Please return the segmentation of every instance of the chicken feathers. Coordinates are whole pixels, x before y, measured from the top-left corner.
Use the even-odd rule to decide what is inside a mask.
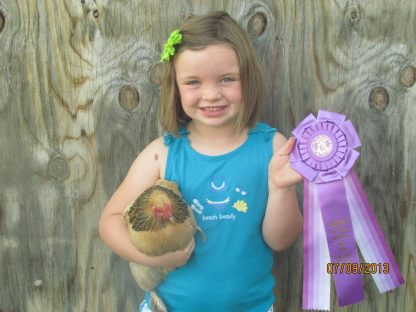
[[[182,198],[176,183],[168,180],[160,179],[152,186],[147,189],[131,204],[126,209],[123,214],[124,219],[128,227],[129,236],[132,243],[139,251],[149,256],[159,256],[166,253],[184,249],[190,242],[198,229],[205,239],[203,232],[197,227],[192,210]],[[151,292],[151,299],[152,311],[167,311],[162,301],[157,295],[154,290],[165,278],[172,269],[150,267],[134,263],[130,263],[130,268],[133,276],[138,285],[143,289]]]

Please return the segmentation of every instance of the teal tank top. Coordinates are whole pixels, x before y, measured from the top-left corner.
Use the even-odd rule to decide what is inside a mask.
[[[226,311],[266,312],[274,303],[274,279],[272,274],[273,258],[272,252],[262,238],[262,225],[268,197],[268,165],[272,155],[272,140],[276,130],[263,123],[258,123],[249,133],[244,143],[233,151],[219,156],[209,156],[199,153],[192,148],[187,137],[188,131],[184,128],[180,129],[180,139],[169,134],[163,137],[168,150],[165,179],[176,181],[184,198],[194,211],[196,221],[207,236],[204,242],[197,233],[195,251],[186,265],[170,273],[165,281],[156,290],[171,312],[205,312]]]

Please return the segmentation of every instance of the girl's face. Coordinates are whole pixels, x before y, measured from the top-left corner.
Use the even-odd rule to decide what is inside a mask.
[[[235,127],[236,122],[242,105],[242,95],[239,63],[237,55],[233,48],[226,44],[210,45],[200,50],[185,50],[178,55],[175,62],[176,80],[179,90],[182,106],[184,111],[192,120],[193,126],[224,127]]]

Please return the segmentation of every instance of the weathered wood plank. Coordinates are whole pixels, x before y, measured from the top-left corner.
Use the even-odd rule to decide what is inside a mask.
[[[415,52],[416,2],[409,0],[340,1],[287,1],[281,0],[247,1],[228,0],[148,1],[130,0],[108,1],[41,1],[0,1],[0,285],[0,311],[135,311],[143,295],[131,278],[126,262],[111,253],[100,240],[97,232],[98,218],[106,202],[125,174],[136,154],[161,133],[157,123],[159,53],[167,36],[187,15],[204,13],[213,10],[226,10],[249,32],[264,64],[267,90],[263,118],[286,135],[309,113],[323,108],[347,114],[358,130],[363,144],[357,171],[407,283],[389,294],[379,294],[370,277],[365,277],[366,302],[341,310],[346,311],[412,311],[416,303],[415,257],[416,199],[416,137],[413,125],[416,119]],[[277,300],[275,305],[278,311],[301,311],[302,239],[293,248],[275,255],[275,267]],[[333,311],[340,311],[333,295]],[[301,201],[302,190],[299,186],[298,194]]]

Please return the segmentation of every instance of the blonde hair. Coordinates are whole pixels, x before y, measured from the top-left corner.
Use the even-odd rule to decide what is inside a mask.
[[[173,134],[179,136],[178,129],[186,124],[190,119],[183,111],[178,87],[176,83],[175,58],[183,51],[187,49],[195,50],[200,49],[212,44],[217,44],[226,43],[236,51],[239,63],[243,105],[237,120],[237,129],[242,132],[245,127],[253,128],[260,118],[264,87],[262,69],[256,52],[246,32],[225,12],[216,12],[203,15],[190,17],[179,29],[182,36],[182,41],[179,45],[175,46],[175,54],[166,64],[165,62],[161,82],[160,103],[160,120],[163,130]]]

